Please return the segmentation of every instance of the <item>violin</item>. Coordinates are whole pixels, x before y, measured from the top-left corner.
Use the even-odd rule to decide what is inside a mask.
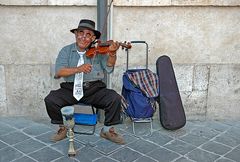
[[[112,44],[113,40],[110,40],[103,43],[102,42],[98,40],[95,46],[91,47],[90,48],[86,53],[86,56],[91,58],[95,56],[95,54],[106,54],[110,52],[109,50],[109,46]],[[126,41],[123,43],[121,42],[119,43],[123,50],[124,49],[130,49],[132,47],[129,41],[127,44]]]

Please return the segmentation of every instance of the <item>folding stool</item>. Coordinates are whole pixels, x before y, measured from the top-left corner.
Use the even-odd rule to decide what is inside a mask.
[[[92,131],[90,132],[86,131],[86,132],[81,131],[77,131],[77,129],[74,129],[74,133],[79,134],[93,135],[95,132],[97,121],[97,115],[95,111],[93,106],[92,105],[88,105],[81,103],[77,103],[79,104],[74,105],[74,113],[75,127],[77,127],[79,125],[92,127]]]

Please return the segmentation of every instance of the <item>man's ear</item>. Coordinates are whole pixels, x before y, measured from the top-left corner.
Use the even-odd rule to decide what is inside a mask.
[[[77,38],[77,32],[76,31],[74,32],[75,38]]]

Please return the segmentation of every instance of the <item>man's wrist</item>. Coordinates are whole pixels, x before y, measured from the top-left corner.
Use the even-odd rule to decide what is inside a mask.
[[[111,51],[108,52],[110,57],[116,57],[116,51],[110,52]]]
[[[115,65],[113,64],[109,64],[108,62],[107,67],[113,67]]]

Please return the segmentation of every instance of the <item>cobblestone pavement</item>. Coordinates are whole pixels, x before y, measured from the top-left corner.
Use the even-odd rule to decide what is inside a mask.
[[[7,162],[11,161],[18,162],[86,162],[90,161],[99,162],[158,162],[240,162],[240,121],[188,121],[184,128],[174,131],[169,131],[162,128],[158,119],[154,119],[153,126],[153,132],[150,136],[150,128],[149,123],[139,123],[135,124],[136,135],[132,134],[132,123],[127,121],[117,126],[117,130],[123,135],[127,143],[124,145],[117,145],[99,137],[99,132],[102,126],[101,124],[98,124],[94,135],[75,135],[75,146],[77,153],[74,158],[68,157],[67,153],[68,149],[68,139],[56,143],[52,143],[49,139],[55,132],[57,128],[49,123],[49,119],[33,120],[22,117],[0,117],[0,162]]]

